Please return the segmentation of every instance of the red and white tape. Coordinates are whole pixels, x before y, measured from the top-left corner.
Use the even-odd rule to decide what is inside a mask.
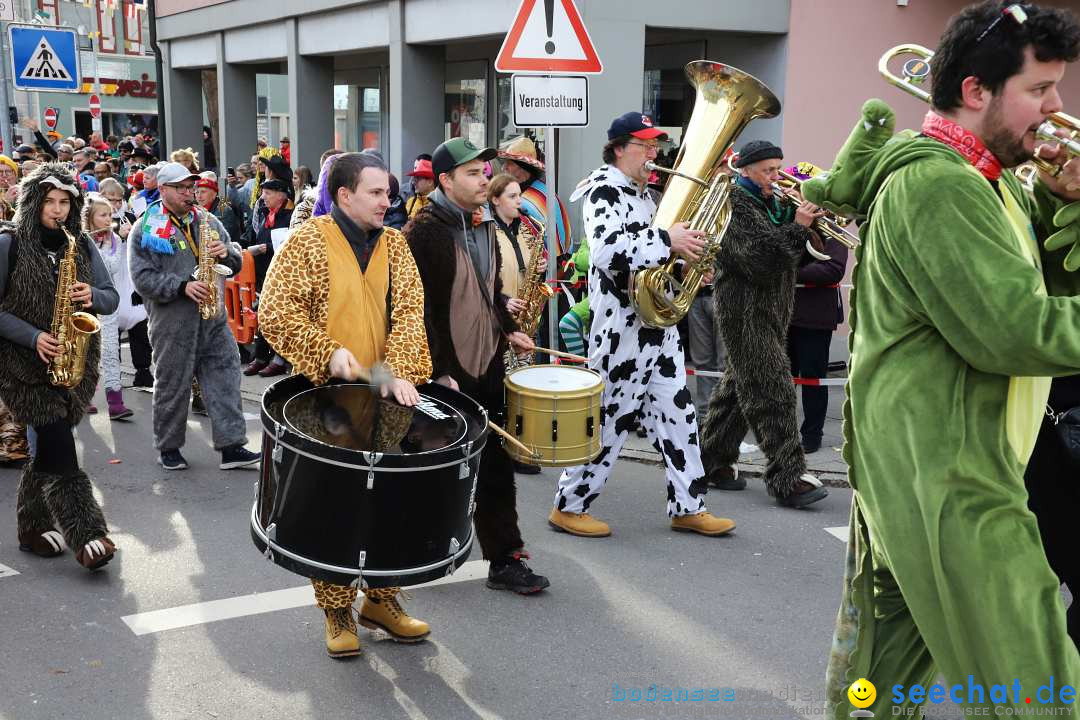
[[[793,378],[793,382],[797,385],[814,386],[845,386],[847,378]],[[698,370],[688,367],[685,372],[687,376],[695,376],[714,378],[723,378],[724,372],[714,371]]]

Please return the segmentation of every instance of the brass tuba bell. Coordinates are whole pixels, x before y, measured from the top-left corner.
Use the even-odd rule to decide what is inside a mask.
[[[678,258],[673,258],[664,265],[632,274],[628,285],[631,303],[644,325],[651,327],[668,327],[677,324],[688,312],[705,274],[711,267],[731,217],[729,195],[733,187],[733,179],[723,172],[723,155],[751,120],[761,117],[774,117],[780,113],[780,102],[766,85],[748,73],[722,63],[700,60],[689,63],[685,69],[688,80],[697,90],[695,104],[674,168],[670,169],[650,164],[649,168],[672,175],[658,207],[652,226],[666,229],[678,222],[688,222],[690,228],[706,232],[706,243],[699,260],[689,265],[681,282],[673,275]]]

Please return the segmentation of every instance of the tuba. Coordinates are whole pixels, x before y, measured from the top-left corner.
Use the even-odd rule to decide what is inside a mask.
[[[732,178],[723,171],[723,155],[750,121],[760,117],[775,117],[780,111],[780,102],[766,85],[747,73],[719,62],[700,60],[689,63],[685,69],[688,80],[697,90],[694,108],[673,170],[648,163],[648,168],[672,175],[655,215],[652,227],[667,228],[678,222],[688,222],[690,228],[706,232],[705,246],[699,259],[688,266],[681,282],[674,274],[679,259],[674,257],[664,265],[632,273],[628,289],[632,306],[644,325],[651,327],[671,327],[687,314],[705,275],[711,268],[731,218],[729,196],[734,186]]]
[[[77,280],[76,271],[78,248],[76,238],[61,224],[62,229],[68,240],[68,245],[58,267],[57,285],[50,333],[59,343],[59,354],[52,358],[47,371],[49,382],[56,387],[75,388],[83,379],[90,339],[101,330],[100,320],[92,314],[77,310],[70,297],[71,287]]]

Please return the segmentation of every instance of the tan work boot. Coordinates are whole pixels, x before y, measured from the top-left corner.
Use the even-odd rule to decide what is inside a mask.
[[[352,613],[352,607],[323,609],[326,616],[325,625],[326,645],[328,654],[332,657],[336,658],[359,655],[361,651],[356,625]]]
[[[396,642],[411,643],[421,641],[430,634],[429,624],[408,615],[397,600],[400,587],[369,589],[364,591],[365,597],[361,607],[360,624],[370,629],[378,629],[388,633]]]
[[[673,530],[687,532],[694,532],[705,535],[714,536],[727,534],[735,528],[735,522],[727,518],[717,517],[706,511],[698,514],[677,516],[672,519],[671,526]]]
[[[553,508],[548,519],[549,524],[555,528],[576,536],[587,537],[605,537],[611,535],[611,530],[608,524],[592,517],[587,513],[570,513]]]

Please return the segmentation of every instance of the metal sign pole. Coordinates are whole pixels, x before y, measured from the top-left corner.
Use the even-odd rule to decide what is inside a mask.
[[[551,287],[556,291],[547,304],[549,338],[548,347],[554,350],[559,350],[559,297],[561,293],[554,281],[558,278],[558,263],[559,247],[557,227],[559,217],[556,200],[555,183],[557,176],[557,161],[558,151],[556,135],[557,131],[554,127],[549,125],[546,129],[546,137],[549,150],[547,154],[546,194],[546,241],[548,252],[547,277]]]
[[[6,47],[6,27],[5,23],[0,23],[0,56],[3,60],[0,70],[0,138],[2,138],[2,153],[13,156],[13,135],[9,115],[8,78],[7,68],[8,62]]]

